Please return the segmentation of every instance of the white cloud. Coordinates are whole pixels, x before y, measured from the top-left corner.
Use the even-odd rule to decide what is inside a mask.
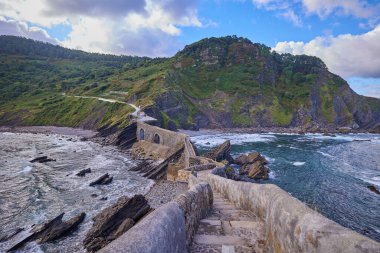
[[[29,38],[50,43],[57,44],[58,41],[50,37],[47,32],[43,29],[35,26],[29,26],[27,23],[18,21],[12,19],[8,19],[2,16],[0,16],[0,30],[2,35],[9,35],[20,36]]]
[[[280,53],[289,53],[297,55],[302,54],[317,56],[323,60],[331,71],[346,78],[351,77],[380,77],[380,24],[376,28],[369,32],[361,35],[352,35],[350,34],[340,35],[336,37],[330,36],[322,37],[318,37],[306,43],[302,42],[289,41],[285,42],[280,42],[272,49]]]
[[[379,6],[373,6],[369,5],[366,1],[354,0],[302,0],[303,5],[306,11],[311,14],[316,14],[322,18],[337,12],[343,15],[352,15],[359,18],[369,18],[378,15]]]
[[[294,11],[292,9],[288,9],[288,10],[281,13],[278,15],[280,16],[291,22],[296,26],[300,27],[304,24],[303,23],[300,17],[296,15]]]
[[[175,52],[180,46],[176,38],[181,32],[181,28],[186,26],[205,27],[211,23],[205,25],[199,20],[197,12],[198,0],[110,0],[106,1],[100,0],[79,0],[75,1],[57,0],[0,0],[0,15],[27,24],[35,24],[39,26],[52,28],[56,25],[63,24],[69,25],[72,29],[65,40],[60,42],[65,46],[95,52],[157,56],[166,56]],[[4,34],[1,27],[0,34]],[[134,46],[133,42],[140,43]]]

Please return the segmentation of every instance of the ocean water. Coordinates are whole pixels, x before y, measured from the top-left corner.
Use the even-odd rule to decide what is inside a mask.
[[[259,150],[268,160],[271,171],[269,181],[255,181],[261,183],[271,183],[277,185],[318,212],[344,226],[350,228],[375,240],[380,241],[380,196],[370,191],[366,186],[374,185],[380,188],[380,135],[368,134],[361,134],[339,135],[333,137],[316,134],[299,135],[293,134],[261,134],[210,133],[203,135],[199,134],[191,138],[201,152],[205,152],[214,146],[228,140],[232,143],[231,153],[235,157],[241,154]]]
[[[87,214],[85,220],[80,224],[79,229],[70,235],[51,243],[40,245],[31,242],[17,252],[84,252],[82,241],[92,224],[91,218],[101,210],[115,202],[121,196],[132,196],[136,194],[144,194],[150,189],[154,182],[127,170],[135,163],[114,147],[107,146],[105,147],[95,143],[79,141],[79,137],[54,135],[34,134],[0,133],[0,236],[10,229],[21,227],[27,228],[34,224],[38,224],[57,216],[62,212],[66,213],[63,219],[67,219],[82,212]],[[89,183],[106,173],[114,177],[110,185],[90,187]],[[28,162],[43,154],[57,161],[42,164]],[[92,172],[83,177],[79,177],[75,175],[79,170],[91,167]],[[0,252],[4,252],[11,243],[0,243]],[[100,199],[107,196],[106,201]],[[94,194],[98,196],[90,196]]]

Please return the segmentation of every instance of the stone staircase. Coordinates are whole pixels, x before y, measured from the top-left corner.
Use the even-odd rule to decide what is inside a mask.
[[[236,208],[232,203],[225,199],[219,194],[214,192],[214,199],[213,208],[208,217],[207,217],[201,221],[193,242],[191,249],[191,253],[212,253],[216,252],[229,253],[266,253],[265,247],[264,222],[258,219],[253,213]]]

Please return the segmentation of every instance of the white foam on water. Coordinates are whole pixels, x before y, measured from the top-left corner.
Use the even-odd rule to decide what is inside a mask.
[[[306,163],[305,162],[301,162],[298,161],[291,163],[295,166],[302,166]]]
[[[228,140],[230,140],[232,145],[241,145],[246,143],[263,142],[271,142],[275,140],[277,138],[273,135],[269,134],[250,134],[228,133],[223,133],[221,134],[212,134],[200,135],[191,137],[191,140],[197,145],[203,146],[206,147],[211,147],[219,145]]]
[[[26,174],[31,172],[33,168],[31,166],[27,166],[24,168],[23,169],[21,172],[22,173],[26,173]]]
[[[270,170],[269,174],[269,178],[271,179],[275,179],[276,178],[276,174],[275,173],[273,170]]]
[[[277,159],[263,155],[266,160],[270,163],[275,161]]]
[[[327,153],[320,151],[316,151],[319,153],[323,155],[323,156],[330,157],[335,157]]]

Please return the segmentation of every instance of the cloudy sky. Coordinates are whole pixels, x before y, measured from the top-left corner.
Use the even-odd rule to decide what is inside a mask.
[[[380,97],[380,0],[202,0],[0,0],[0,34],[21,36],[49,42],[71,48],[75,48],[93,52],[146,56],[172,56],[185,45],[206,37],[232,35],[247,37],[254,42],[264,43],[280,53],[304,54],[317,56],[324,60],[331,71],[344,77],[355,91],[364,95]]]

